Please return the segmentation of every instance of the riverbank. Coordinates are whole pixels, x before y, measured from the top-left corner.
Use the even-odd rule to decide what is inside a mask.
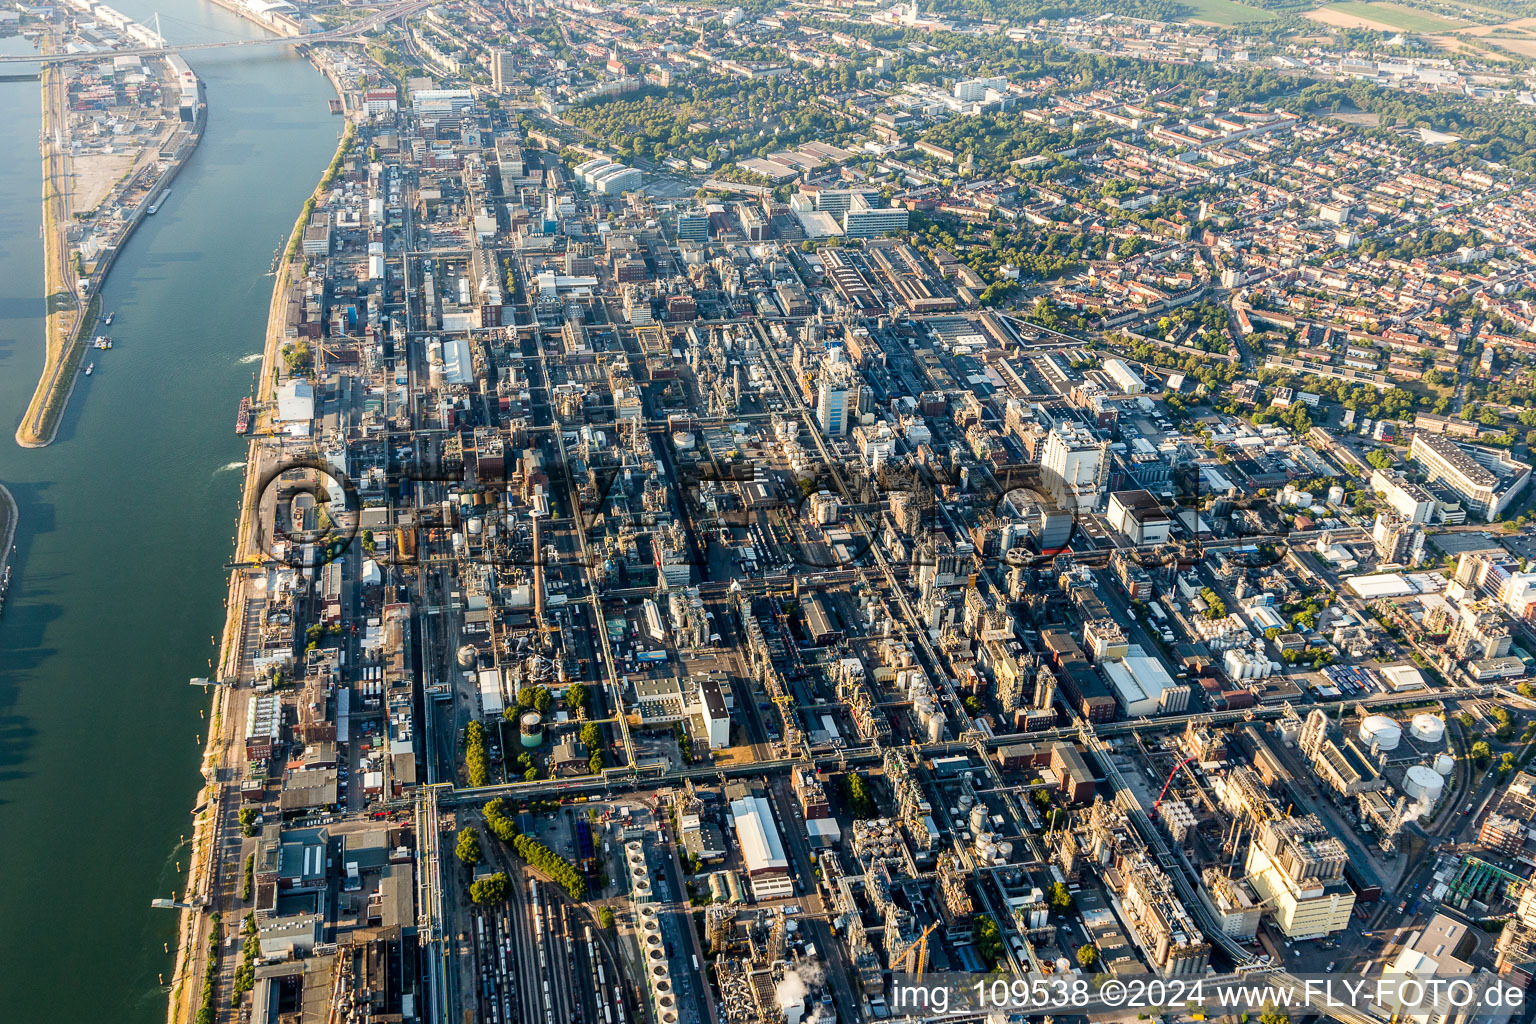
[[[0,483],[0,574],[4,573],[9,561],[19,520],[19,510],[12,494],[4,485]]]
[[[288,37],[296,37],[304,34],[304,28],[292,18],[275,11],[267,13],[258,12],[236,0],[210,0],[216,5],[260,27],[276,34]]]
[[[69,110],[63,69],[59,65],[46,65],[41,69],[43,121],[43,189],[45,289],[45,363],[39,381],[15,434],[16,443],[25,448],[42,448],[54,441],[62,415],[78,381],[89,338],[101,315],[99,293],[114,262],[152,206],[170,185],[197,147],[206,124],[206,104],[199,100],[189,134],[127,220],[114,241],[97,258],[83,290],[71,261],[67,233],[72,220],[73,191],[65,140]],[[43,44],[42,53],[52,52],[58,43],[51,34]]]

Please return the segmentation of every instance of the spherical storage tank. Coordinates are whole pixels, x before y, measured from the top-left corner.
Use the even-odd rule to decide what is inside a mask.
[[[543,739],[543,727],[540,715],[535,711],[527,711],[520,717],[520,741],[522,746],[526,748],[534,748],[539,746]]]
[[[1455,759],[1450,754],[1442,753],[1435,758],[1434,764],[1434,768],[1437,773],[1442,776],[1449,776],[1454,769]]]
[[[1393,751],[1400,743],[1402,732],[1401,728],[1395,720],[1381,715],[1371,715],[1362,720],[1358,733],[1360,741],[1368,746],[1375,744],[1383,751]]]
[[[1444,722],[1437,716],[1426,712],[1415,715],[1411,721],[1410,728],[1410,734],[1415,740],[1426,743],[1439,743],[1444,737]]]
[[[1424,799],[1432,803],[1440,797],[1444,786],[1444,779],[1432,769],[1423,765],[1414,765],[1407,770],[1404,782],[1404,790],[1410,796],[1416,799]]]

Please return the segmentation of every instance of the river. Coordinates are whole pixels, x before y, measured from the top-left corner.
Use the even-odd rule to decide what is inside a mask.
[[[256,371],[271,290],[270,258],[333,153],[343,121],[326,110],[333,93],[322,74],[284,47],[191,52],[188,60],[207,84],[207,133],[156,216],[147,218],[115,265],[103,293],[103,310],[115,310],[112,351],[91,353],[95,374],[80,381],[53,446],[28,451],[10,440],[41,371],[43,315],[38,82],[0,82],[0,133],[11,149],[0,167],[0,474],[20,506],[14,584],[0,627],[0,1019],[31,1024],[162,1024],[172,968],[176,915],[149,906],[184,883],[186,851],[178,839],[190,833],[207,698],[186,680],[206,673],[224,617],[225,570],[236,520],[244,442],[232,433],[236,407]],[[150,25],[157,9],[165,37],[178,42],[254,37],[262,31],[201,0],[113,0],[121,11]],[[23,39],[0,40],[0,53],[31,52]]]

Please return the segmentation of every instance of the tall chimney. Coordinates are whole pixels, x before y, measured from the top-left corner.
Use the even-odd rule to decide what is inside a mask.
[[[541,629],[545,624],[544,558],[541,523],[543,516],[540,510],[534,509],[530,514],[533,524],[533,583],[535,619],[537,624]]]

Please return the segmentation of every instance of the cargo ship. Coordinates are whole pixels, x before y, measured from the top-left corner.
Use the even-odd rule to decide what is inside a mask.
[[[251,407],[251,401],[249,397],[243,397],[240,401],[237,413],[236,430],[237,434],[245,434],[250,427]]]

